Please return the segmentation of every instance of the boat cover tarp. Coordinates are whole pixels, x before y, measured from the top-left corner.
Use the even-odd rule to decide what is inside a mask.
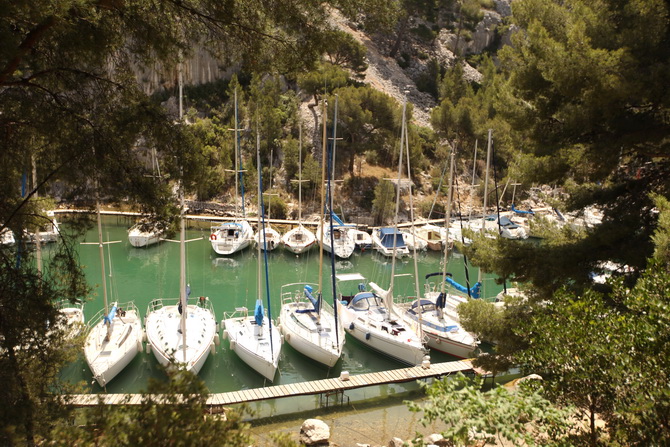
[[[519,228],[519,226],[513,222],[507,217],[505,216],[501,216],[499,220],[500,225],[503,227],[510,229],[514,229]]]
[[[511,210],[516,213],[519,214],[529,214],[534,215],[535,213],[530,208],[528,211],[520,210],[516,209],[514,204],[511,205]]]
[[[395,240],[395,248],[404,248],[406,245],[403,238],[402,233],[398,232],[395,228],[379,228],[379,238],[382,245],[386,248],[393,249]]]
[[[254,312],[255,321],[258,326],[263,326],[264,310],[263,305],[261,300],[259,298],[256,302],[255,313]]]
[[[356,294],[352,300],[351,303],[353,305],[362,300],[375,297],[375,295],[371,292],[362,292],[357,294]]]

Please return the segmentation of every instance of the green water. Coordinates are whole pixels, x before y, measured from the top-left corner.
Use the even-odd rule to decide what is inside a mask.
[[[122,242],[105,246],[109,301],[134,301],[143,317],[150,301],[157,298],[176,298],[179,294],[179,243],[165,242],[146,248],[134,248],[127,241],[127,228],[133,223],[122,217],[104,217],[103,222],[103,239]],[[220,257],[215,254],[208,239],[209,224],[200,229],[191,227],[187,232],[186,239],[203,238],[186,244],[186,278],[191,287],[191,301],[200,296],[208,296],[213,304],[217,320],[221,321],[223,314],[241,306],[252,309],[257,296],[257,253],[253,246],[231,257]],[[287,344],[283,344],[275,385],[340,376],[342,370],[357,374],[399,368],[404,366],[369,350],[347,337],[342,359],[330,370],[299,354]],[[214,355],[210,355],[199,374],[211,392],[226,392],[271,385],[244,363],[229,349],[227,341],[222,340]],[[280,309],[279,292],[283,284],[304,281],[318,283],[319,261],[318,247],[299,257],[280,247],[268,254],[272,317],[276,319]],[[165,377],[153,355],[144,351],[105,388],[108,393],[132,393],[147,389],[148,379]],[[390,284],[391,260],[369,250],[364,253],[357,252],[348,260],[336,261],[337,273],[359,273],[385,288]],[[99,253],[98,245],[78,245],[79,256],[89,282],[94,288],[94,296],[84,305],[87,321],[103,307]],[[88,383],[91,392],[105,392],[94,381],[83,358],[67,368],[64,374],[68,381]],[[413,274],[396,278],[396,295],[414,294],[413,261],[405,260],[396,264],[396,275]],[[442,256],[434,251],[419,254],[419,275],[440,271]],[[459,283],[466,284],[462,256],[456,254],[449,262],[448,270]],[[323,288],[326,296],[331,296],[330,257],[326,254],[324,258]],[[502,289],[491,278],[484,277],[484,297],[494,296]],[[447,355],[432,352],[432,362],[454,360]],[[93,228],[85,236],[85,242],[97,242],[97,229]],[[385,387],[381,394],[405,390],[403,385]],[[471,283],[477,279],[478,268],[470,267]],[[262,298],[266,302],[264,281]]]

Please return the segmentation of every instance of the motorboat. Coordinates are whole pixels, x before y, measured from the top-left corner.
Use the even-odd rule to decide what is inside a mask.
[[[445,229],[432,224],[427,224],[425,225],[414,227],[414,237],[425,240],[428,249],[434,251],[439,251],[443,250],[447,239],[446,231]]]
[[[382,227],[374,230],[371,236],[373,243],[373,248],[385,256],[390,257],[394,256],[398,258],[409,256],[409,250],[401,233],[397,229],[389,227]]]
[[[372,248],[372,237],[368,232],[354,228],[350,229],[350,234],[354,240],[355,247],[361,251],[365,251]]]
[[[427,249],[428,243],[426,240],[415,235],[408,232],[410,231],[400,230],[405,244],[410,252],[414,250],[419,251],[424,251]]]

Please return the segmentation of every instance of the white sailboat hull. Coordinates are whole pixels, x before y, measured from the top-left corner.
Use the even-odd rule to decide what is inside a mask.
[[[220,255],[230,255],[248,247],[254,238],[254,233],[250,224],[246,221],[240,221],[238,222],[229,222],[213,227],[210,236],[210,240],[213,250]]]
[[[296,254],[301,254],[312,248],[316,243],[316,236],[310,231],[300,224],[300,226],[292,229],[282,236],[282,242],[285,248]]]
[[[136,227],[131,227],[128,232],[128,239],[130,244],[134,247],[138,248],[145,247],[158,243],[161,239],[163,235],[163,232],[153,231],[143,231]]]
[[[216,319],[211,307],[203,307],[196,305],[187,305],[186,332],[186,355],[183,348],[184,338],[181,332],[181,315],[176,304],[163,305],[163,300],[156,300],[149,305],[146,320],[146,328],[147,340],[157,361],[164,366],[173,363],[186,370],[197,374],[205,363],[214,344],[216,333]],[[175,304],[179,300],[172,300]]]
[[[340,258],[347,259],[352,255],[356,247],[355,243],[351,237],[347,228],[342,228],[334,227],[333,232],[334,248],[331,244],[331,239],[330,230],[327,226],[322,240],[321,238],[321,233],[322,229],[320,226],[317,230],[319,241],[322,241],[323,250]]]
[[[106,340],[108,329],[103,320],[101,311],[99,320],[91,329],[86,339],[84,350],[86,360],[96,380],[102,388],[118,375],[133,359],[142,349],[142,331],[140,317],[135,307],[130,305],[121,305],[125,310],[125,316],[116,315],[113,320],[110,338]]]
[[[340,325],[336,326],[334,316],[331,310],[322,309],[320,316],[315,312],[300,313],[296,311],[312,309],[311,303],[302,300],[295,302],[285,302],[282,306],[280,317],[281,330],[285,340],[297,351],[314,360],[329,367],[334,366],[340,358],[344,341],[344,333]]]
[[[264,231],[260,229],[256,234],[255,239],[255,243],[260,245],[262,250],[268,251],[272,251],[280,245],[281,241],[281,237],[279,233],[274,229],[270,227],[266,227]]]
[[[273,381],[277,371],[281,344],[281,337],[277,326],[273,324],[271,332],[272,344],[270,338],[269,322],[266,316],[263,321],[263,328],[256,325],[253,315],[242,317],[224,319],[225,336],[229,339],[230,347],[238,356],[244,362],[268,380]]]
[[[338,301],[338,312],[346,333],[350,335],[366,346],[384,355],[406,364],[413,365],[421,365],[426,351],[417,335],[408,328],[404,328],[400,331],[396,332],[392,323],[374,319],[374,313],[356,311],[348,308]]]
[[[479,342],[474,336],[466,331],[455,321],[443,313],[441,317],[435,309],[430,311],[422,312],[420,329],[427,340],[427,345],[432,349],[460,358],[471,358],[474,351],[478,348]],[[419,330],[419,315],[415,312],[410,311],[410,305],[413,303],[396,304],[406,324],[412,327],[417,331]]]

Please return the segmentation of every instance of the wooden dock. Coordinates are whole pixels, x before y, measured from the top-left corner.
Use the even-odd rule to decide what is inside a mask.
[[[364,387],[398,383],[403,383],[432,378],[463,372],[473,372],[473,366],[470,360],[455,361],[433,364],[426,368],[419,366],[349,376],[349,379],[335,378],[281,385],[222,393],[210,394],[207,400],[207,405],[212,408],[245,403],[297,396],[333,394]],[[69,404],[76,407],[85,407],[102,405],[138,405],[142,403],[142,394],[82,394],[70,396]]]

